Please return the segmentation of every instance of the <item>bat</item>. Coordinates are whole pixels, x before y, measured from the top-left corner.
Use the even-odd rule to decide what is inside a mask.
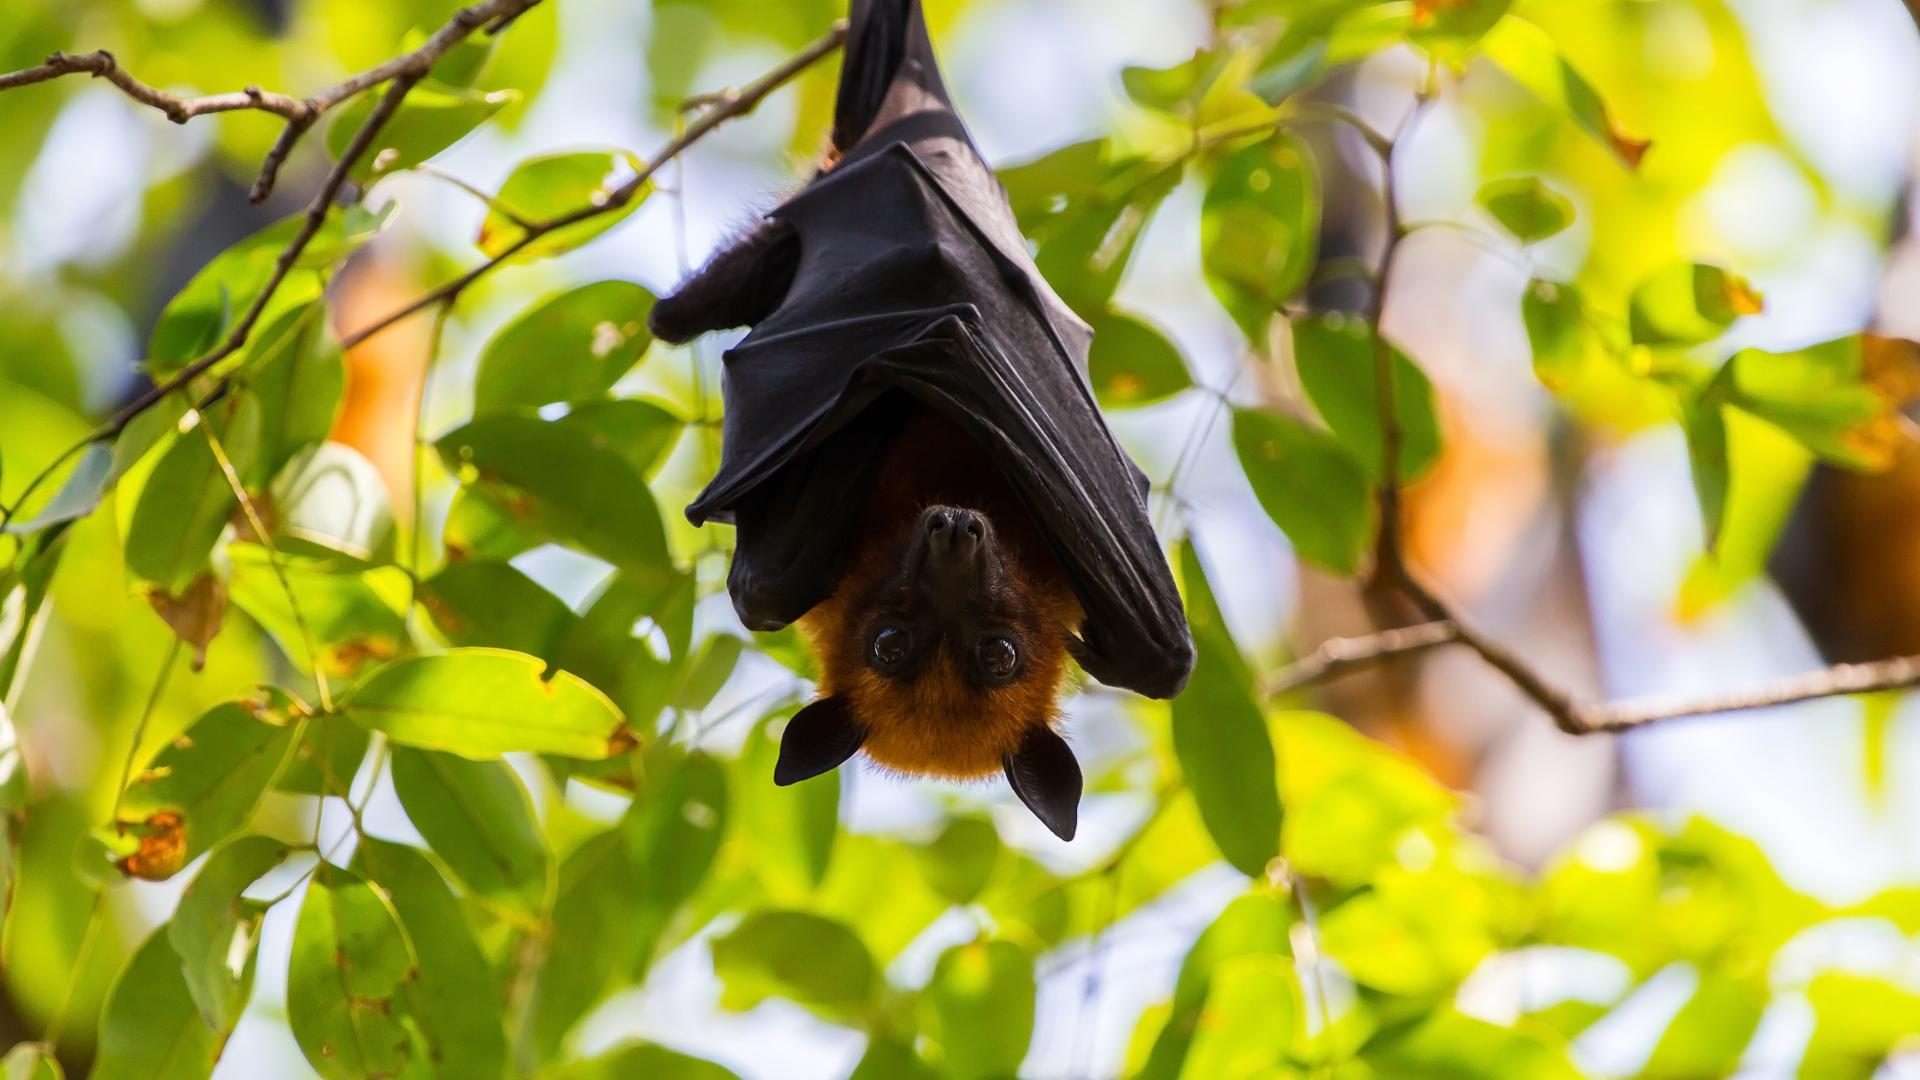
[[[977,779],[1001,772],[1022,802],[1063,840],[1075,832],[1082,774],[1059,729],[1058,693],[1072,661],[1098,682],[1162,699],[1180,693],[1193,665],[1193,642],[1171,573],[1146,513],[1147,481],[1105,426],[1084,374],[1091,331],[1041,279],[994,173],[977,150],[946,92],[917,0],[853,0],[830,145],[818,174],[651,310],[654,334],[676,344],[716,329],[752,328],[724,355],[722,453],[716,476],[687,509],[689,521],[733,523],[737,536],[727,589],[747,628],[767,632],[797,622],[822,667],[820,696],[794,716],[784,731],[774,781],[789,784],[834,769],[860,751],[880,767],[911,775]]]

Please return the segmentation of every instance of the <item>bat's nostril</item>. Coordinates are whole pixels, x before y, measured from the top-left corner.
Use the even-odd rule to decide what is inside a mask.
[[[978,541],[984,537],[984,525],[980,518],[973,514],[963,514],[961,522],[961,528],[970,539]]]
[[[925,523],[928,533],[933,536],[940,536],[947,531],[951,523],[949,514],[942,510],[932,510],[926,516]]]

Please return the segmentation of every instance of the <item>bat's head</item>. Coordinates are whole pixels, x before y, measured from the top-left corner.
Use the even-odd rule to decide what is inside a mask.
[[[1059,836],[1072,837],[1081,787],[1080,770],[1065,742],[1055,731],[1058,692],[1066,673],[1073,602],[1057,571],[1000,537],[986,513],[942,504],[927,508],[882,543],[863,545],[830,597],[801,620],[822,667],[821,697],[796,714],[783,735],[776,783],[790,783],[830,770],[861,749],[878,765],[903,773],[965,779],[1004,773],[1021,799]]]

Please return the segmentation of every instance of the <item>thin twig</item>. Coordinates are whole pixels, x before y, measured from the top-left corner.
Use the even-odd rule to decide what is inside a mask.
[[[1322,642],[1313,652],[1262,680],[1261,697],[1271,697],[1297,690],[1356,669],[1456,642],[1459,638],[1457,626],[1452,621],[1435,621],[1353,637],[1332,638]]]
[[[263,111],[283,118],[287,125],[265,159],[249,197],[255,203],[264,201],[272,191],[279,169],[300,139],[326,112],[372,88],[400,77],[423,78],[436,61],[476,30],[490,25],[493,32],[542,0],[489,0],[462,9],[419,47],[302,99],[250,85],[239,91],[184,98],[149,85],[125,70],[110,52],[103,50],[77,55],[55,52],[41,65],[0,75],[0,91],[48,81],[76,73],[106,79],[131,99],[159,111],[176,124],[184,124],[197,116],[242,110]]]
[[[600,201],[534,224],[523,230],[517,239],[499,254],[342,339],[342,347],[351,347],[434,304],[458,297],[462,292],[544,236],[587,220],[622,209],[646,188],[647,183],[660,168],[726,121],[751,112],[763,98],[841,46],[847,29],[843,20],[815,42],[733,95],[723,97],[668,143],[631,178]]]

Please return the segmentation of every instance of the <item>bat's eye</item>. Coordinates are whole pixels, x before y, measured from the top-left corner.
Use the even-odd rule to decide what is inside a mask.
[[[981,641],[978,647],[978,653],[981,665],[988,677],[996,681],[1003,681],[1012,677],[1018,667],[1019,653],[1013,643],[1004,637],[990,637]]]
[[[884,627],[874,635],[870,648],[873,664],[884,670],[896,668],[906,660],[911,644],[911,635],[909,631],[898,627]]]

